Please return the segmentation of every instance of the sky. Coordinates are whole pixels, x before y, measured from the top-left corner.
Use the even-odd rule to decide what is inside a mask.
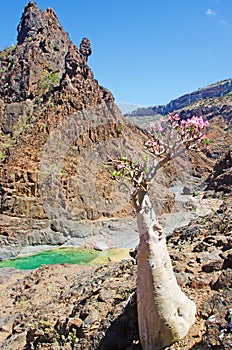
[[[165,104],[171,100],[210,84],[232,77],[232,0],[84,0],[36,0],[38,7],[43,10],[49,7],[54,9],[64,29],[69,35],[74,44],[79,45],[83,37],[89,37],[93,52],[88,61],[98,82],[112,91],[117,103],[124,103],[134,108],[138,106],[151,106]],[[17,43],[17,27],[27,0],[0,1],[0,50]]]

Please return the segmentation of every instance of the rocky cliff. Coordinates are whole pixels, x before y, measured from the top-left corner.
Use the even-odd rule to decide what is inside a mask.
[[[144,137],[143,132],[136,127],[128,124],[115,104],[111,92],[98,84],[88,64],[88,59],[92,52],[89,39],[85,38],[81,41],[79,48],[73,44],[59,22],[58,18],[51,8],[41,12],[33,1],[25,7],[18,28],[17,45],[0,52],[0,72],[1,76],[0,87],[0,192],[1,196],[0,211],[0,243],[1,249],[0,256],[8,257],[13,256],[25,245],[49,244],[62,244],[70,237],[89,237],[94,235],[93,227],[85,222],[132,214],[129,202],[129,192],[110,182],[108,172],[103,165],[109,154],[112,156],[140,154]],[[167,194],[166,207],[172,207],[173,195]],[[98,234],[101,230],[102,220],[98,224]]]
[[[139,108],[135,110],[130,113],[126,114],[127,117],[151,116],[159,114],[161,115],[165,115],[169,113],[183,108],[192,104],[193,102],[201,100],[205,100],[209,98],[218,97],[224,96],[232,91],[232,79],[229,79],[213,84],[197,90],[191,93],[186,94],[178,98],[171,101],[166,105],[162,105],[150,107]]]
[[[225,194],[229,197],[232,193],[232,163],[231,150],[229,150],[229,152],[221,159],[215,165],[213,173],[208,180],[207,192],[208,191],[212,191],[214,195],[216,193]]]

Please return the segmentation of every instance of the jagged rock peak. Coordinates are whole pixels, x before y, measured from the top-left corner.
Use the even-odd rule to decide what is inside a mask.
[[[80,46],[80,52],[86,59],[87,61],[88,59],[88,55],[89,57],[92,53],[91,45],[90,44],[90,40],[87,38],[83,38],[81,43]]]
[[[36,3],[31,1],[26,6],[23,13],[19,24],[17,30],[18,30],[18,34],[17,38],[18,44],[22,44],[23,42],[35,39],[38,34],[45,34],[49,31],[49,27],[52,26],[62,28],[55,13],[53,9],[49,8],[43,12],[39,9]]]
[[[102,96],[101,91],[94,80],[94,76],[87,62],[92,51],[89,39],[83,38],[79,49],[72,42],[60,23],[53,9],[49,8],[44,11],[40,10],[35,2],[30,1],[24,9],[18,28],[18,43],[13,49],[6,51],[0,58],[0,71],[1,75],[0,86],[0,100],[3,99],[5,103],[19,102],[45,97],[49,91],[52,92],[54,88],[62,90],[67,93],[66,89],[77,89],[76,94],[85,96],[86,91],[83,87],[83,84],[88,85],[94,99],[94,86]],[[9,132],[13,131],[11,126],[9,130],[9,122],[4,130]]]

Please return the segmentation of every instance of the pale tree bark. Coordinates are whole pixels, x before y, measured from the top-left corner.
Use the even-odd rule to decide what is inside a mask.
[[[140,238],[138,249],[137,295],[138,304],[138,316],[140,339],[142,346],[144,350],[155,350],[162,349],[176,341],[184,337],[195,320],[196,308],[194,302],[189,299],[181,290],[176,280],[167,248],[165,235],[157,220],[148,195],[146,191],[140,190],[133,199],[134,205],[137,212],[137,219]]]
[[[184,337],[195,320],[196,308],[194,302],[189,299],[181,290],[176,280],[167,248],[165,235],[157,219],[148,195],[148,188],[154,179],[158,170],[171,160],[182,154],[183,150],[197,149],[199,144],[203,142],[209,142],[203,131],[208,126],[208,122],[204,121],[202,117],[194,116],[185,120],[181,120],[180,116],[176,114],[170,114],[166,121],[166,126],[160,125],[160,134],[159,136],[155,127],[148,134],[148,139],[144,144],[145,150],[152,158],[152,163],[150,167],[145,157],[143,164],[137,162],[133,162],[131,158],[127,159],[123,157],[119,160],[110,160],[108,164],[113,165],[114,169],[111,173],[112,177],[122,183],[128,180],[132,185],[132,190],[131,195],[133,203],[137,213],[137,219],[140,239],[138,251],[137,294],[139,331],[141,343],[144,350],[156,350],[163,349],[178,340]]]

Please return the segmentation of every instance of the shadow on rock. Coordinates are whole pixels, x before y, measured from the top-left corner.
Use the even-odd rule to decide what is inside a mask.
[[[119,349],[128,350],[142,350],[139,340],[138,326],[137,319],[137,312],[136,293],[134,292],[129,299],[121,315],[118,316],[113,322],[107,331],[104,338],[102,339],[100,344],[97,350],[121,350]]]

